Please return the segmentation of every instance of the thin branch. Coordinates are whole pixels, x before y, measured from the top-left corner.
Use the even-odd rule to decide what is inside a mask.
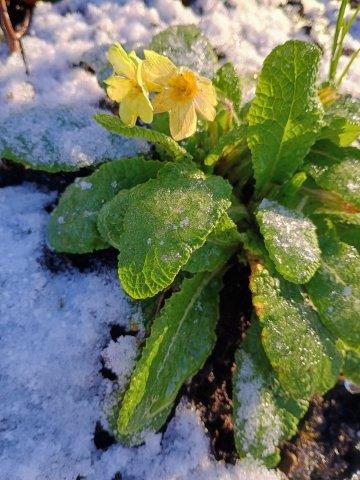
[[[14,28],[8,11],[7,4],[6,0],[0,0],[0,25],[4,32],[10,53],[20,52],[22,56],[25,68],[27,74],[29,74],[29,71],[25,57],[24,50],[21,42],[21,38],[27,33],[29,26],[33,7],[31,6],[26,9],[24,17],[22,22],[18,28]]]

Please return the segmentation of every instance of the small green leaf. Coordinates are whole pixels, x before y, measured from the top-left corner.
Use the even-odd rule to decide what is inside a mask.
[[[67,188],[61,197],[58,205],[53,212],[48,227],[48,236],[51,246],[59,252],[78,253],[85,253],[108,247],[109,243],[106,239],[102,238],[97,228],[97,220],[98,214],[103,205],[115,196],[120,190],[132,187],[139,183],[146,182],[149,178],[156,177],[159,168],[163,166],[161,162],[149,160],[141,157],[119,159],[104,164],[94,173],[87,177],[77,178],[74,183]]]
[[[215,87],[223,93],[225,97],[231,101],[232,103],[235,114],[240,115],[242,94],[241,89],[241,82],[239,77],[232,63],[228,62],[222,66],[218,69],[213,80]]]
[[[227,214],[224,214],[216,225],[214,229],[207,238],[205,244],[193,253],[188,262],[183,269],[191,273],[195,273],[207,271],[212,271],[218,268],[225,263],[228,259],[235,251],[240,242],[240,235],[237,230],[237,227]]]
[[[314,179],[318,186],[324,189],[336,192],[346,201],[360,208],[360,149],[349,147],[345,148],[341,148],[327,141],[317,142],[312,149],[308,157],[308,172]]]
[[[277,380],[261,344],[261,329],[256,318],[254,318],[242,344],[235,354],[236,369],[233,375],[233,395],[234,409],[233,413],[235,442],[237,450],[241,457],[250,456],[261,461],[268,467],[275,467],[280,459],[279,444],[296,433],[298,423],[308,408],[308,401],[290,397]]]
[[[273,261],[277,270],[289,281],[300,284],[308,282],[315,272],[320,264],[320,249],[318,243],[316,232],[316,228],[312,221],[301,214],[291,209],[284,207],[277,202],[264,199],[259,206],[256,216],[261,232],[264,237],[266,247],[270,257]]]
[[[117,116],[99,113],[99,114],[94,115],[94,120],[110,132],[128,137],[139,137],[145,139],[151,143],[159,145],[165,148],[170,155],[175,159],[185,157],[189,158],[189,154],[174,140],[172,138],[157,131],[138,126],[130,127],[125,126]]]
[[[322,238],[321,244],[322,252],[322,259],[320,267],[317,272],[307,285],[307,290],[310,297],[318,312],[321,319],[328,329],[336,336],[343,340],[346,344],[355,348],[360,348],[360,256],[356,249],[344,243],[336,241],[330,238]]]
[[[212,78],[218,66],[218,58],[210,42],[200,29],[194,25],[179,25],[172,26],[154,36],[148,48],[168,57],[178,66],[186,66],[203,75]]]
[[[352,350],[346,350],[343,372],[344,375],[348,380],[357,385],[360,385],[360,352]]]
[[[252,272],[250,286],[253,296],[253,303],[257,314],[263,326],[262,341],[266,354],[283,388],[295,398],[307,398],[316,393],[324,393],[334,385],[341,369],[342,357],[335,347],[335,340],[330,333],[321,323],[315,311],[304,299],[301,287],[287,281],[277,274],[270,261],[266,260],[266,265],[261,261],[252,260],[251,265]]]
[[[170,162],[160,170],[158,178],[136,187],[129,192],[128,207],[123,220],[123,233],[116,241],[120,249],[118,273],[123,287],[130,296],[137,299],[153,296],[170,285],[180,270],[188,261],[192,253],[203,245],[207,237],[230,205],[231,186],[219,176],[203,174],[192,162]]]
[[[221,136],[216,144],[208,154],[204,161],[205,165],[212,166],[216,163],[219,158],[226,147],[246,140],[246,136],[247,130],[245,125],[240,125],[242,126],[236,127],[228,132],[227,132]]]
[[[266,59],[260,75],[255,98],[252,102],[248,115],[249,126],[248,131],[248,143],[253,155],[253,163],[257,190],[266,190],[265,186],[273,183],[281,183],[290,178],[302,163],[310,148],[314,142],[320,125],[321,113],[316,87],[316,79],[320,58],[320,51],[315,45],[299,41],[292,40],[274,49]]]
[[[117,434],[120,439],[130,445],[141,443],[143,437],[143,433],[149,430],[158,430],[166,420],[172,408],[173,403],[182,384],[199,370],[214,347],[215,341],[215,328],[218,317],[220,281],[211,274],[199,274],[190,279],[184,280],[180,292],[173,294],[162,309],[159,317],[155,319],[141,356],[132,375],[129,388],[126,393],[119,413],[117,425]]]
[[[360,100],[354,98],[349,95],[342,95],[335,101],[330,104],[326,109],[324,118],[326,125],[322,130],[319,137],[328,139],[342,147],[346,147],[350,145],[360,136]]]

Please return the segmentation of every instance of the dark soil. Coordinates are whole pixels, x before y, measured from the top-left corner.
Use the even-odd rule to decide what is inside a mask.
[[[232,463],[237,459],[236,455],[231,417],[232,409],[232,392],[231,377],[234,366],[234,354],[248,328],[252,309],[248,281],[249,272],[234,259],[233,265],[226,274],[224,280],[224,287],[221,293],[220,318],[217,329],[218,339],[213,352],[200,372],[180,391],[179,398],[185,393],[201,412],[204,423],[209,433],[212,451],[217,459]],[[324,397],[317,397],[313,399],[308,413],[301,423],[298,434],[290,441],[285,443],[282,448],[282,459],[280,467],[288,476],[290,480],[346,480],[360,468],[360,395],[349,394],[341,382]],[[78,176],[88,175],[89,170],[73,173],[51,174],[29,170],[6,161],[0,161],[0,187],[20,184],[26,181],[36,183],[40,188],[61,191]],[[72,255],[58,254],[45,247],[38,260],[53,272],[71,268],[86,270],[101,265],[116,266],[116,253],[112,249],[89,255]],[[94,428],[94,442],[97,448],[106,450],[116,439],[98,422]],[[119,336],[130,333],[117,325],[110,325],[109,338],[116,340]],[[103,366],[100,372],[105,378],[116,381],[116,374]],[[47,211],[52,212],[55,203],[47,206]]]
[[[350,478],[352,474],[360,470],[360,395],[349,394],[340,381],[337,386],[323,397],[314,397],[307,415],[303,421],[298,435],[283,446],[281,467],[291,480],[341,480]]]

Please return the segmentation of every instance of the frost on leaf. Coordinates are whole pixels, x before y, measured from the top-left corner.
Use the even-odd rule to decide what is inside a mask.
[[[320,188],[338,193],[346,202],[360,208],[360,150],[352,147],[340,148],[328,141],[316,142],[308,157],[308,171]]]
[[[38,169],[51,172],[66,171],[76,171],[83,167],[91,166],[109,159],[130,156],[146,150],[146,144],[140,141],[130,140],[113,135],[101,129],[92,119],[95,110],[88,106],[71,106],[67,105],[47,106],[33,105],[35,106],[25,106],[18,112],[14,112],[0,119],[0,156],[15,161],[33,169]]]
[[[74,183],[67,188],[61,197],[58,205],[53,212],[48,227],[48,236],[51,246],[59,252],[78,253],[85,253],[108,247],[111,242],[101,236],[97,227],[97,219],[100,209],[121,190],[133,187],[139,183],[145,182],[152,177],[156,177],[158,170],[163,164],[157,161],[147,160],[141,157],[135,157],[112,161],[102,165],[96,172],[87,177],[77,178]]]
[[[261,329],[255,317],[241,347],[235,354],[236,368],[233,377],[233,388],[234,410],[233,416],[235,440],[237,451],[243,457],[250,456],[263,461],[269,468],[274,466],[280,461],[280,453],[278,447],[281,442],[289,438],[296,432],[297,424],[308,408],[308,401],[300,399],[296,400],[288,395],[277,380],[266,356],[260,341]]]
[[[123,220],[123,232],[118,241],[120,251],[118,272],[123,287],[130,296],[137,299],[151,297],[170,285],[179,271],[188,261],[192,253],[203,245],[206,239],[230,205],[231,186],[219,176],[206,175],[190,162],[171,162],[162,168],[157,179],[153,179],[130,190],[128,200],[128,207]]]
[[[194,252],[189,261],[183,269],[189,272],[196,273],[206,271],[212,271],[218,268],[227,261],[230,256],[235,252],[240,240],[240,235],[237,230],[237,227],[227,214],[224,214],[208,237],[204,245]]]
[[[341,242],[338,242],[330,238],[323,238],[321,243],[322,251],[322,259],[320,267],[307,286],[307,290],[311,299],[317,310],[321,319],[328,329],[347,344],[355,348],[360,348],[360,256],[357,250],[353,247]]]
[[[253,157],[253,165],[257,189],[262,190],[267,183],[281,183],[289,179],[296,170],[302,163],[310,148],[315,141],[317,132],[320,126],[321,112],[317,96],[316,79],[320,58],[320,50],[314,45],[299,41],[289,41],[274,49],[266,59],[257,86],[255,99],[252,101],[248,116],[249,127],[248,132],[248,141]]]
[[[117,434],[120,439],[128,444],[134,445],[142,442],[144,433],[149,430],[156,431],[162,426],[169,414],[181,385],[201,368],[212,349],[215,343],[215,327],[218,316],[220,281],[211,274],[203,273],[183,281],[180,291],[174,294],[166,302],[159,317],[155,319],[141,356],[132,375],[129,388],[126,393],[119,412],[117,424]]]
[[[316,271],[320,263],[320,251],[317,238],[316,228],[312,221],[296,211],[284,207],[277,202],[264,199],[258,209],[256,216],[262,234],[270,257],[273,261],[277,270],[289,281],[300,284],[308,282]]]
[[[300,286],[289,282],[277,274],[276,270],[268,259],[261,262],[252,260],[251,271],[250,288],[252,292],[254,307],[263,327],[262,336],[262,342],[267,356],[283,388],[296,398],[306,398],[316,393],[320,394],[328,390],[334,385],[341,368],[341,356],[335,347],[335,340],[330,332],[324,327],[315,311],[309,304],[304,297]]]
[[[326,108],[324,119],[326,125],[320,133],[320,138],[326,138],[342,147],[347,147],[359,137],[360,133],[360,100],[352,97],[349,95],[342,95]]]
[[[209,78],[212,78],[218,65],[218,58],[212,46],[207,38],[199,28],[194,25],[177,25],[170,27],[154,36],[148,48],[166,56],[172,60],[177,66],[185,66]]]

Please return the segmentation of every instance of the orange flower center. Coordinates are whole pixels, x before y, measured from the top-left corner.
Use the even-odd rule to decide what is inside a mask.
[[[186,70],[171,78],[169,82],[169,86],[171,87],[170,94],[171,98],[176,102],[186,102],[194,98],[198,90],[197,82],[195,74],[192,71]]]

